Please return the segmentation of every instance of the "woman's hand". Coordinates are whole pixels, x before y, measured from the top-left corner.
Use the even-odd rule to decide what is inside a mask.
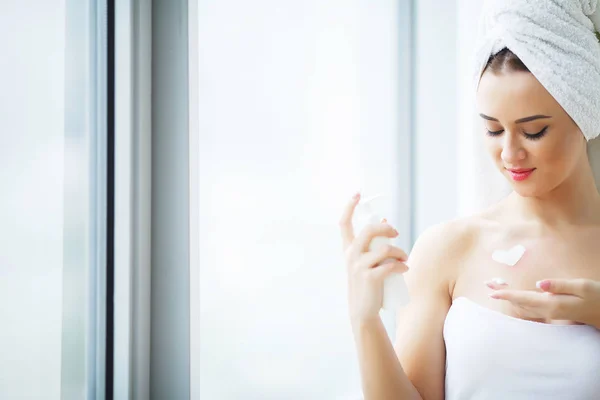
[[[406,253],[400,248],[390,245],[382,246],[375,251],[368,251],[371,240],[377,236],[397,237],[398,232],[387,223],[372,224],[365,227],[355,239],[352,223],[352,215],[361,196],[357,193],[347,205],[339,222],[342,238],[348,277],[348,292],[349,312],[352,323],[362,323],[375,318],[379,318],[379,311],[382,305],[384,279],[392,273],[404,273],[409,269],[404,263],[407,259]]]
[[[507,289],[507,284],[498,284],[491,281],[485,284],[494,290],[490,297],[509,301],[517,307],[523,317],[536,318],[543,318],[557,320],[569,320],[594,326],[600,330],[600,282],[587,279],[547,279],[538,281],[536,285],[542,292],[527,290],[515,290]]]

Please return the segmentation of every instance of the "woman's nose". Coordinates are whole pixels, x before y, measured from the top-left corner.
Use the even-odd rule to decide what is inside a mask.
[[[506,133],[504,137],[503,148],[501,153],[501,157],[504,162],[509,166],[514,165],[514,166],[518,165],[518,162],[524,160],[526,156],[526,152],[522,145],[520,140],[516,139],[510,134]]]

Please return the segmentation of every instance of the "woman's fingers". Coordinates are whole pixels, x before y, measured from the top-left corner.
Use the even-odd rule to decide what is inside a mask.
[[[380,281],[386,278],[393,273],[397,273],[402,274],[409,270],[407,265],[402,262],[397,261],[395,262],[389,262],[372,269],[370,272],[375,280]]]
[[[340,219],[339,223],[342,239],[343,248],[347,253],[349,250],[354,254],[348,254],[350,259],[358,257],[360,253],[367,252],[372,239],[377,236],[383,236],[392,238],[398,236],[398,232],[388,223],[381,223],[371,224],[364,227],[356,238],[352,223],[353,215],[356,207],[360,199],[360,194],[356,193],[353,197],[347,204]],[[350,245],[353,248],[350,250]]]
[[[543,290],[543,291],[550,292],[557,294],[571,294],[583,298],[585,295],[593,290],[594,282],[587,279],[580,278],[576,279],[547,279],[536,282],[536,287]]]
[[[374,224],[370,224],[364,227],[364,228],[355,239],[355,245],[356,251],[360,253],[367,252],[372,239],[378,236],[381,236],[393,238],[397,237],[399,233],[388,223],[378,223]]]
[[[356,267],[359,269],[363,269],[372,268],[380,264],[384,265],[389,263],[402,262],[406,261],[408,257],[404,251],[398,247],[388,244],[377,249],[377,250],[365,253],[357,259]],[[384,262],[389,259],[389,262]]]
[[[561,294],[555,294],[547,292],[539,292],[528,290],[508,290],[504,289],[493,292],[490,297],[494,299],[506,300],[510,302],[514,305],[528,311],[533,315],[540,316],[544,318],[566,320],[578,320],[579,316],[576,314],[576,310],[581,309],[581,299],[575,295]]]
[[[339,223],[342,239],[343,249],[346,250],[351,245],[354,240],[354,232],[352,223],[352,219],[355,208],[359,201],[360,197],[360,193],[356,193],[348,203],[345,207]]]

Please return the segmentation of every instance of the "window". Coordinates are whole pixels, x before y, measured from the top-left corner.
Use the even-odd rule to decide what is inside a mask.
[[[2,325],[0,336],[0,397],[57,399],[104,398],[104,300],[105,208],[106,133],[103,125],[105,94],[102,84],[105,74],[106,12],[104,2],[73,0],[25,1],[3,3],[0,18],[0,33],[3,38],[3,60],[0,64],[0,74],[3,78],[3,95],[0,99],[1,118],[0,149],[0,184],[4,189],[0,198],[0,318]]]
[[[387,193],[386,206],[382,212],[401,232],[397,245],[410,246],[410,59],[408,2],[310,1],[284,3],[265,0],[257,2],[234,1],[197,3],[198,61],[191,73],[197,73],[197,91],[198,145],[198,216],[195,222],[198,226],[200,343],[193,357],[199,357],[200,398],[239,399],[345,399],[360,393],[360,378],[347,314],[345,270],[337,225],[343,206],[357,189],[366,194]],[[386,326],[393,331],[393,319],[387,319]]]

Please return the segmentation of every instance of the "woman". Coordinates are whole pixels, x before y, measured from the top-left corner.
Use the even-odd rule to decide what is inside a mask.
[[[367,252],[369,241],[376,236],[398,236],[393,227],[385,223],[368,226],[355,237],[351,222],[359,194],[348,204],[340,222],[348,272],[350,318],[357,348],[365,399],[535,399],[540,398],[581,399],[600,398],[600,245],[600,198],[587,154],[587,140],[596,137],[600,130],[600,90],[594,91],[600,82],[600,49],[588,18],[598,6],[596,1],[525,0],[492,2],[484,11],[481,43],[478,53],[476,104],[482,121],[481,134],[486,136],[486,149],[500,172],[510,181],[513,193],[482,213],[429,228],[416,242],[409,259],[403,250],[392,245],[377,252]],[[397,312],[397,335],[393,346],[379,318],[383,279],[391,273],[404,273],[412,301]],[[513,254],[514,267],[499,262],[498,251],[518,251],[521,245],[525,254]],[[378,264],[391,256],[399,261]]]

